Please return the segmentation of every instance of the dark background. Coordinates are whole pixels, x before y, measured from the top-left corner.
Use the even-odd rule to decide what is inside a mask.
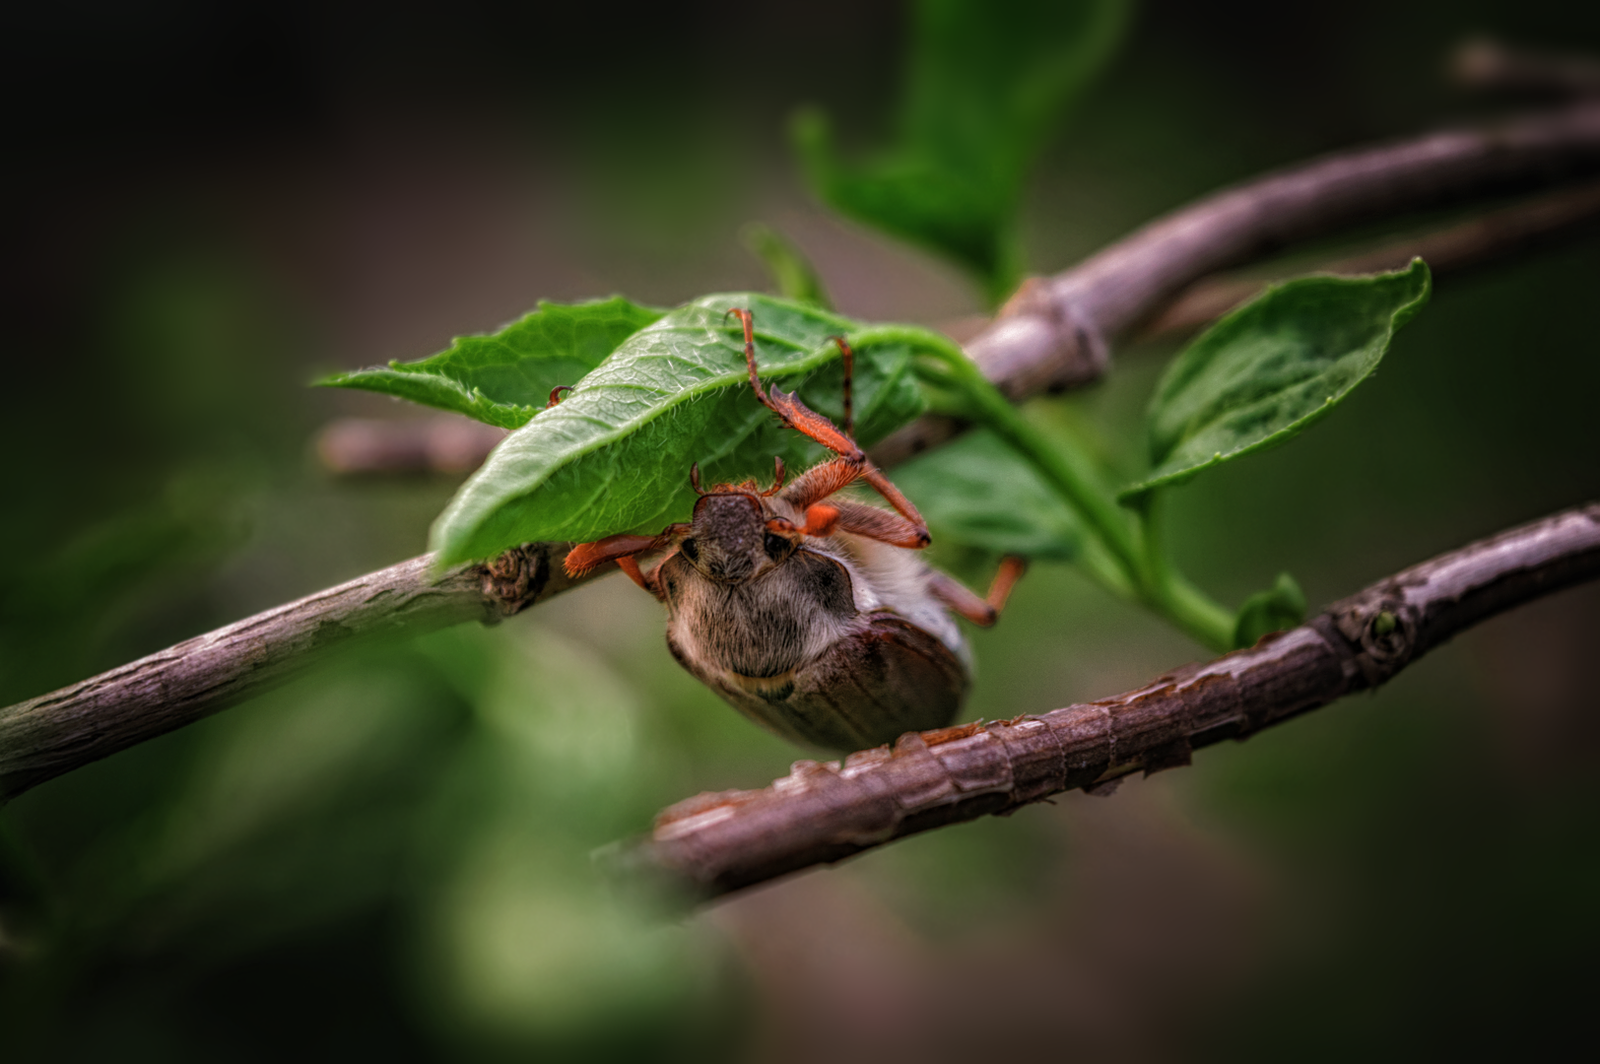
[[[1600,630],[1600,595],[1582,588],[1481,626],[1370,697],[1348,701],[1097,801],[1077,793],[1012,817],[944,831],[748,896],[664,931],[595,887],[586,854],[694,790],[763,785],[796,753],[744,724],[669,661],[655,604],[610,580],[504,625],[365,650],[294,686],[36,789],[0,812],[0,1026],[8,1060],[599,1057],[934,1059],[1021,1052],[1122,1059],[1308,1059],[1556,1049],[1586,1040],[1600,930],[1600,705],[1587,678]],[[0,697],[13,702],[416,552],[455,483],[445,478],[340,482],[319,471],[308,442],[335,415],[416,416],[383,399],[307,389],[315,372],[421,356],[552,300],[624,294],[657,304],[766,283],[734,235],[751,218],[782,227],[813,256],[842,311],[871,319],[943,322],[980,309],[973,288],[952,268],[833,219],[805,196],[783,143],[783,121],[797,102],[820,101],[860,146],[884,130],[904,33],[898,4],[796,5],[39,5],[6,15],[5,368],[0,394],[7,520],[0,522]],[[1294,572],[1315,607],[1426,555],[1600,494],[1595,303],[1600,247],[1593,235],[1439,282],[1435,299],[1347,407],[1289,447],[1222,469],[1177,494],[1174,519],[1182,562],[1225,602]],[[1498,109],[1441,76],[1449,49],[1470,33],[1600,55],[1600,11],[1593,4],[1144,4],[1120,56],[1064,125],[1027,199],[1029,265],[1055,271],[1158,212],[1273,165]],[[1203,652],[1067,571],[1037,568],[1001,627],[976,636],[980,680],[970,712],[996,718],[1111,694]],[[1106,384],[1055,404],[1054,417],[1100,430],[1121,462],[1137,449],[1136,416],[1173,343],[1126,348]]]

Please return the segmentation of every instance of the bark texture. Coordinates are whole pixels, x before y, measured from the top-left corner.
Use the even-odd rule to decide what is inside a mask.
[[[456,569],[434,582],[431,555],[424,555],[275,608],[173,646],[100,675],[0,711],[0,801],[14,796],[34,785],[238,703],[294,678],[328,652],[357,637],[401,630],[413,635],[469,621],[494,623],[578,582],[567,577],[559,566],[568,544],[534,544],[504,554],[489,565]]]
[[[1350,694],[1380,685],[1423,654],[1484,619],[1550,592],[1600,576],[1600,503],[1594,503],[1520,527],[1414,566],[1333,604],[1304,626],[1266,637],[1255,647],[1174,671],[1139,689],[1112,698],[993,723],[979,723],[903,736],[893,745],[854,753],[841,762],[796,761],[790,774],[762,790],[704,793],[660,813],[651,835],[613,855],[624,870],[700,898],[721,895],[938,826],[1012,810],[1073,788],[1106,794],[1126,775],[1188,765],[1192,750],[1227,739],[1244,739],[1261,729]]]
[[[1423,258],[1436,279],[1492,261],[1504,261],[1562,240],[1587,237],[1600,225],[1600,184],[1588,183],[1474,217],[1449,227],[1391,242],[1355,254],[1313,265],[1316,272],[1355,275],[1402,269],[1415,258]],[[1194,329],[1218,318],[1260,294],[1269,282],[1259,278],[1250,279],[1223,275],[1206,278],[1189,287],[1139,330],[1142,337]]]

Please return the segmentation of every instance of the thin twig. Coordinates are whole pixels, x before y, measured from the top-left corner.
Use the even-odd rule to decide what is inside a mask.
[[[1600,184],[1589,184],[1481,215],[1439,230],[1392,241],[1372,249],[1303,268],[1297,272],[1321,272],[1344,275],[1356,275],[1403,268],[1416,257],[1424,258],[1435,277],[1540,248],[1553,240],[1591,231],[1600,219]],[[1264,278],[1207,277],[1189,288],[1139,331],[1142,338],[1170,332],[1186,331],[1208,323],[1254,297],[1270,282]]]
[[[1129,333],[1200,278],[1259,259],[1286,246],[1363,222],[1520,187],[1546,186],[1600,170],[1600,104],[1588,104],[1472,129],[1444,132],[1331,155],[1229,188],[1156,220],[1063,273],[1026,282],[993,323],[965,346],[987,375],[1013,401],[1098,380],[1107,365],[1110,342]],[[873,448],[872,457],[880,465],[892,465],[952,436],[963,426],[951,418],[930,417],[906,426]]]
[[[0,802],[34,785],[258,695],[297,676],[331,650],[355,638],[400,630],[413,635],[469,621],[495,622],[580,582],[567,577],[559,564],[569,544],[538,544],[505,553],[489,565],[458,569],[433,582],[432,555],[421,556],[256,615],[65,688],[0,711]]]
[[[1375,218],[1390,217],[1516,187],[1542,187],[1600,170],[1600,106],[1592,104],[1470,130],[1443,132],[1328,156],[1215,193],[1152,223],[1061,274],[1029,281],[990,324],[962,342],[991,379],[1013,400],[1093,383],[1106,369],[1110,342],[1129,334],[1194,284],[1221,270],[1257,261],[1284,247]],[[341,447],[336,472],[385,472],[433,468],[428,440],[398,440],[424,430],[407,426],[372,450],[379,465],[364,465],[356,449]],[[871,449],[874,462],[885,469],[955,435],[964,425],[955,419],[930,415],[902,429]],[[1521,245],[1507,234],[1501,244],[1487,243],[1483,255],[1511,253],[1533,240],[1530,232]],[[418,464],[399,466],[393,459],[410,455]],[[1229,299],[1247,291],[1235,281]],[[1432,268],[1451,268],[1425,254]],[[1524,221],[1536,225],[1536,204]]]
[[[1147,686],[1109,699],[989,724],[980,723],[902,736],[894,746],[858,752],[840,762],[799,761],[788,775],[762,790],[709,793],[679,803],[660,814],[651,835],[610,855],[624,871],[700,898],[715,897],[941,825],[999,814],[1076,787],[1104,794],[1126,775],[1188,765],[1192,750],[1227,739],[1244,739],[1262,728],[1384,682],[1426,652],[1492,615],[1600,575],[1600,502],[1545,518],[1417,565],[1332,605],[1301,628],[1264,638],[1257,646],[1167,674]]]
[[[1491,39],[1469,40],[1458,47],[1451,58],[1449,75],[1459,86],[1477,91],[1565,97],[1600,95],[1600,64],[1592,56],[1556,53],[1511,47]]]
[[[507,434],[507,430],[455,415],[440,415],[423,419],[390,420],[366,418],[342,418],[329,423],[318,435],[315,447],[325,469],[344,476],[404,473],[465,473],[477,469]]]
[[[1106,339],[1124,334],[1198,278],[1354,222],[1409,211],[1513,185],[1546,185],[1600,168],[1600,104],[1545,114],[1474,131],[1437,133],[1407,141],[1335,155],[1219,193],[1157,221],[1056,277],[1029,282],[997,320],[967,347],[986,372],[1013,399],[1095,378],[1106,365]],[[0,800],[29,787],[247,699],[302,672],[320,657],[319,651],[348,637],[405,626],[414,632],[497,615],[505,602],[522,608],[571,586],[551,560],[564,545],[531,544],[496,561],[493,567],[541,575],[537,592],[500,598],[483,591],[484,568],[461,569],[440,585],[427,585],[428,557],[415,559],[172,647],[94,678],[0,710]],[[886,467],[949,437],[961,427],[953,421],[925,417],[873,448],[874,462]]]

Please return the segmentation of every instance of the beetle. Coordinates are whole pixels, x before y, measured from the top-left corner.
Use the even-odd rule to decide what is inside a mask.
[[[749,718],[799,744],[846,751],[888,743],[903,732],[943,727],[953,720],[970,685],[971,656],[950,610],[982,626],[993,625],[1023,567],[1020,559],[1005,558],[986,599],[924,562],[916,553],[931,543],[927,527],[914,505],[878,470],[854,441],[851,402],[852,351],[843,338],[834,338],[844,359],[844,428],[807,408],[793,393],[763,389],[759,381],[751,312],[733,309],[742,324],[750,388],[781,421],[837,454],[787,484],[779,458],[774,485],[761,491],[753,480],[701,489],[697,463],[689,473],[697,498],[690,521],[670,525],[657,536],[616,535],[574,547],[564,560],[567,573],[577,577],[611,560],[668,608],[667,645],[678,663]],[[835,495],[858,480],[869,484],[893,511]],[[639,555],[666,552],[648,573],[639,566]]]

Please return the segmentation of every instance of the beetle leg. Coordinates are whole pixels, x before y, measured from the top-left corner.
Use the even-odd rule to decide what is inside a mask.
[[[918,530],[916,542],[904,544],[917,549],[931,542],[925,523],[913,504],[872,464],[847,431],[843,433],[826,418],[806,408],[793,393],[786,394],[774,388],[764,392],[759,382],[754,350],[753,319],[749,310],[734,308],[726,313],[738,316],[743,328],[745,355],[751,386],[758,399],[781,418],[787,426],[801,432],[839,454],[841,458],[810,470],[782,493],[781,497],[804,510],[858,479],[865,479],[907,521]],[[841,337],[834,337],[845,359],[845,402],[847,425],[853,425],[851,382],[853,372],[853,352]]]
[[[626,534],[610,536],[600,540],[575,546],[566,556],[564,567],[569,576],[579,577],[610,561],[614,561],[637,585],[660,598],[660,591],[652,573],[647,575],[641,571],[635,559],[636,555],[664,547],[676,537],[687,534],[693,527],[685,522],[668,526],[659,536],[652,537]]]
[[[616,559],[617,566],[623,572],[637,585],[644,590],[659,598],[659,590],[654,578],[654,573],[647,575],[643,573],[633,555],[624,555]]]
[[[929,587],[934,596],[951,609],[974,623],[984,627],[993,625],[1002,611],[1012,589],[1026,568],[1026,562],[1019,557],[1008,555],[1002,559],[987,596],[983,598],[949,575],[936,571],[931,574]]]
[[[861,465],[842,459],[836,459],[814,467],[794,480],[780,493],[780,497],[802,512],[812,505],[825,499],[862,477]]]
[[[842,336],[830,337],[840,350],[843,364],[842,394],[843,398],[844,434],[854,440],[853,409],[853,366],[854,352]]]
[[[558,405],[562,398],[561,392],[570,392],[574,390],[573,386],[557,386],[550,391],[546,409],[552,408]]]
[[[913,504],[879,471],[867,461],[856,463],[844,457],[815,467],[795,480],[781,494],[782,498],[802,511],[834,494],[857,480],[866,480],[891,504],[905,522],[903,526],[898,525],[894,538],[884,540],[916,550],[926,546],[931,540],[925,522]],[[840,503],[870,513],[883,513],[874,507]],[[862,528],[860,533],[882,539],[867,528]],[[857,531],[846,526],[845,531]]]
[[[1025,558],[1015,555],[1004,555],[1001,560],[986,597],[986,601],[994,610],[997,615],[1003,610],[1011,592],[1018,580],[1025,574],[1028,564]]]
[[[783,393],[775,388],[763,389],[759,381],[754,349],[753,320],[749,310],[734,308],[726,313],[739,317],[742,325],[744,337],[744,351],[751,387],[759,401],[775,413],[789,427],[804,434],[846,458],[864,462],[864,454],[851,438],[836,427],[825,417],[810,410],[792,393]]]
[[[823,537],[830,535],[840,523],[842,510],[838,506],[821,503],[816,503],[805,510],[805,525],[800,530],[801,534],[808,536]]]
[[[579,544],[568,553],[564,561],[564,568],[570,577],[578,577],[608,562],[646,552],[657,545],[658,537],[622,534],[610,536],[597,541]]]
[[[908,521],[902,517],[879,508],[847,500],[833,500],[829,505],[839,512],[839,518],[836,530],[856,534],[895,546],[918,550],[927,545],[928,539],[925,527]]]
[[[918,548],[927,546],[931,542],[926,523],[914,505],[870,461],[865,463],[861,475],[894,509],[898,513],[917,529],[920,540]]]

